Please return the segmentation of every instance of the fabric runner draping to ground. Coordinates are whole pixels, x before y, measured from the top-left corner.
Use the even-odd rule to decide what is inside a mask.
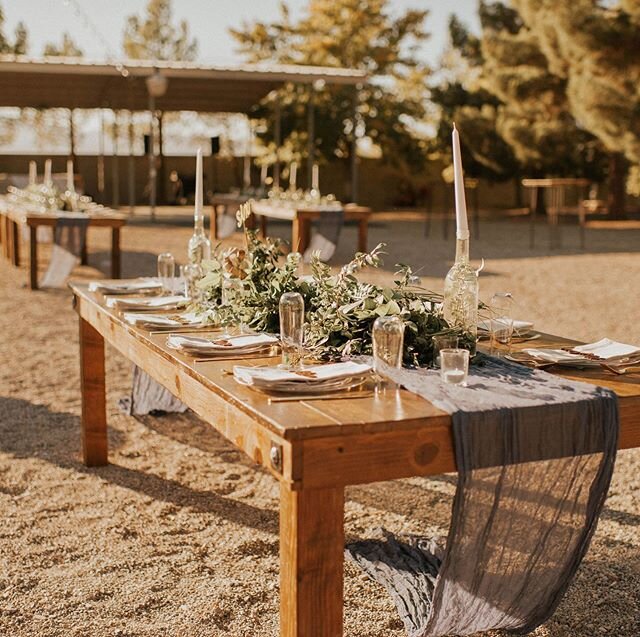
[[[189,408],[167,389],[156,381],[136,365],[134,364],[131,394],[119,400],[119,405],[122,410],[129,415],[144,415],[158,413],[184,413]]]
[[[446,547],[439,547],[427,538],[413,537],[404,542],[388,533],[385,541],[365,540],[348,544],[346,554],[390,592],[410,637],[433,637],[445,635],[467,635],[493,628],[528,633],[551,616],[575,574],[592,538],[609,486],[615,460],[619,425],[617,399],[612,392],[490,357],[483,357],[480,364],[471,368],[467,387],[444,384],[435,370],[388,369],[388,376],[452,415],[456,460],[459,475]]]
[[[53,234],[54,243],[48,268],[44,275],[40,287],[63,287],[73,268],[78,264],[86,242],[87,232],[89,221],[87,217],[71,216],[57,219]]]
[[[311,238],[309,246],[305,252],[304,257],[304,262],[309,264],[314,253],[318,253],[320,258],[324,262],[329,261],[335,252],[338,244],[344,222],[344,209],[339,209],[335,210],[330,209],[323,210],[316,224],[315,232]]]

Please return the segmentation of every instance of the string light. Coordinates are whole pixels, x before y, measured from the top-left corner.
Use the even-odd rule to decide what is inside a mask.
[[[72,9],[77,17],[82,21],[85,27],[89,30],[102,46],[106,54],[107,62],[112,63],[121,76],[125,78],[129,76],[129,71],[123,63],[116,61],[116,56],[110,44],[99,29],[98,29],[80,3],[76,0],[63,0],[63,5]]]

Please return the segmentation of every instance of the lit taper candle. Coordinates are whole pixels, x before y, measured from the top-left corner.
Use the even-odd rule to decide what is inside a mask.
[[[316,191],[320,190],[319,189],[319,167],[317,163],[314,163],[312,167],[312,189]]]
[[[458,239],[469,240],[469,234],[465,194],[464,180],[461,156],[459,134],[454,122],[452,137],[453,154],[455,199],[456,213],[457,231],[456,235]]]

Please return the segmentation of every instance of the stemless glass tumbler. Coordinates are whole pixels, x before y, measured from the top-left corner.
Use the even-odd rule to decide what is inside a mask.
[[[397,316],[383,316],[376,319],[373,326],[372,335],[372,339],[374,363],[374,370],[380,382],[384,376],[384,367],[387,366],[398,368],[402,366],[404,334],[404,322]]]
[[[168,294],[174,294],[175,264],[175,260],[173,255],[167,252],[159,255],[157,261],[157,269],[158,277],[162,285],[164,292]]]
[[[491,354],[497,354],[501,348],[506,349],[506,354],[510,353],[513,334],[514,320],[514,300],[510,292],[496,292],[492,297],[490,301],[491,319],[490,323],[491,333]]]
[[[282,353],[282,360],[281,367],[287,369],[294,369],[302,366],[304,333],[304,299],[299,293],[293,292],[286,292],[281,297],[279,303],[280,334]]]

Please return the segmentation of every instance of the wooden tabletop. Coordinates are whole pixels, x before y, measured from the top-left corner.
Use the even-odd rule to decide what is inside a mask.
[[[127,216],[110,208],[102,208],[96,211],[86,212],[70,213],[63,211],[52,211],[44,213],[26,211],[26,210],[11,206],[4,209],[0,209],[0,214],[3,214],[16,223],[32,226],[54,226],[59,219],[79,217],[77,218],[88,218],[90,226],[103,227],[121,227],[127,224]]]
[[[166,346],[167,333],[156,333],[126,324],[116,311],[105,307],[100,294],[89,292],[86,284],[71,283],[80,316],[127,357],[154,377],[257,462],[282,479],[307,488],[354,484],[419,475],[427,475],[456,470],[450,416],[422,398],[405,390],[387,391],[368,398],[270,403],[268,396],[236,382],[230,372],[235,364],[276,365],[280,358],[258,358],[251,360],[215,360],[199,362]],[[564,368],[558,371],[565,377],[604,386],[614,390],[620,398],[621,427],[620,448],[640,446],[640,375],[617,376],[599,369],[581,370]],[[567,345],[576,342],[550,336],[536,340],[536,347]],[[281,468],[274,468],[268,459],[274,445],[282,447],[284,461]]]

